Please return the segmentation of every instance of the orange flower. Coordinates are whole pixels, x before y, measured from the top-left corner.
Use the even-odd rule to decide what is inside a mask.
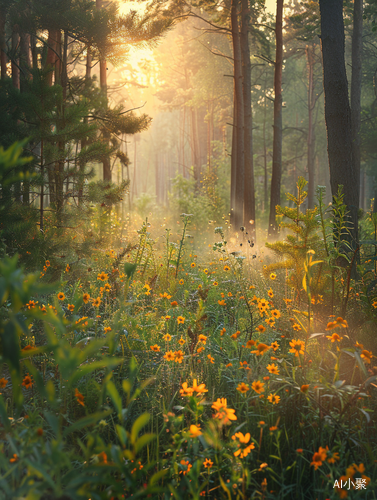
[[[178,302],[176,301],[172,301],[171,304],[172,307],[174,307],[178,306]]]
[[[267,398],[267,400],[273,404],[278,404],[281,398],[277,394],[273,394],[271,393]]]
[[[227,367],[232,367],[233,366],[232,363],[229,363],[224,367],[229,368]]]
[[[264,392],[264,383],[263,383],[258,380],[256,381],[254,381],[251,386],[254,391],[258,394]]]
[[[298,323],[294,323],[293,322],[292,327],[295,331],[300,331],[302,329],[300,325]]]
[[[225,334],[226,330],[227,329],[223,328],[220,333],[220,336],[223,336]]]
[[[309,388],[309,384],[305,384],[301,386],[300,391],[304,393],[306,393],[307,392]]]
[[[48,267],[50,266],[50,261],[48,260],[45,261],[45,266]]]
[[[98,298],[92,300],[92,304],[93,306],[98,308],[100,306],[101,302],[101,301],[100,297],[96,297]]]
[[[31,388],[33,384],[33,382],[29,374],[29,372],[24,378],[22,383],[22,387],[23,386],[27,389]]]
[[[312,461],[310,465],[312,466],[313,465],[316,471],[320,466],[321,466],[326,459],[327,453],[327,449],[325,448],[319,447],[319,450],[313,454]]]
[[[44,432],[42,428],[38,428],[37,430],[37,434],[39,437],[43,436]]]
[[[198,385],[197,383],[197,379],[194,379],[193,381],[193,385],[192,387],[193,391],[197,393],[197,395],[200,395],[205,392],[209,392],[208,391],[205,387],[206,387],[204,383]]]
[[[171,342],[171,338],[172,338],[170,334],[168,334],[168,333],[164,335],[163,338],[164,340],[169,342],[170,340]]]
[[[177,323],[180,324],[184,324],[185,320],[186,319],[182,316],[178,316],[177,319]]]
[[[270,327],[273,327],[275,324],[275,319],[273,318],[266,318],[265,321]]]
[[[179,282],[180,285],[183,285],[184,284],[184,280],[182,279],[180,279]]]
[[[262,325],[258,325],[260,326],[256,327],[256,331],[257,329],[260,333],[264,333],[266,330],[266,328]]]
[[[269,294],[267,295],[271,298],[275,297],[274,296],[274,294],[271,288],[270,288],[267,293]]]
[[[326,336],[326,338],[328,338],[333,343],[337,341],[338,342],[340,342],[343,338],[344,337],[340,337],[337,333],[334,333],[330,336]]]
[[[238,391],[243,394],[244,394],[250,390],[249,386],[243,382],[238,385],[237,390]]]
[[[189,461],[181,460],[180,464],[184,467],[186,467],[186,469],[180,471],[179,474],[181,474],[186,475],[190,470],[192,468],[192,464],[189,463]]]
[[[207,357],[210,363],[213,364],[214,364],[214,358],[210,355],[207,356]]]
[[[181,337],[179,341],[178,342],[181,346],[185,344],[186,341]]]
[[[180,364],[182,363],[184,358],[183,359],[184,354],[183,351],[179,350],[175,352],[175,362]]]
[[[373,356],[371,351],[366,350],[362,350],[361,354],[360,352],[360,357],[363,358],[366,363],[370,364]]]
[[[347,328],[348,326],[348,325],[347,321],[340,317],[333,321],[328,323],[326,329],[326,330],[330,330],[339,327]]]
[[[207,336],[206,336],[202,334],[201,333],[198,337],[198,342],[200,342],[204,344],[205,346],[206,344]]]
[[[1,378],[0,381],[0,389],[4,389],[8,383],[8,382],[5,378]]]
[[[279,348],[279,344],[275,341],[270,345],[270,348],[274,350],[274,352]]]
[[[222,306],[225,306],[226,304],[225,300],[218,300],[218,304]]]
[[[58,300],[63,301],[65,298],[65,296],[63,292],[59,292],[57,298],[58,296]]]
[[[75,396],[77,401],[81,406],[85,406],[84,401],[84,396],[79,392],[77,388],[75,390]]]
[[[17,454],[13,454],[13,455],[12,459],[11,457],[9,461],[10,463],[14,463],[18,460],[18,456]]]
[[[223,271],[229,271],[230,269],[231,268],[227,265],[225,265],[223,269],[225,270]]]
[[[273,363],[268,365],[266,367],[269,372],[269,373],[278,375],[279,374],[279,370],[278,366]]]
[[[251,348],[257,343],[252,339],[251,339],[248,341],[247,342],[245,347],[247,348]]]
[[[156,345],[150,346],[150,349],[155,352],[159,352],[160,350],[160,345],[159,347],[156,343]]]
[[[297,358],[299,355],[300,354],[304,354],[305,344],[303,341],[299,340],[293,340],[288,344],[292,347],[291,348],[289,351],[290,353],[294,353]]]
[[[103,451],[97,455],[98,458],[101,463],[106,464],[108,463],[107,456],[107,454]]]
[[[102,272],[99,275],[98,273],[97,280],[103,281],[106,281],[108,279],[108,275],[106,273]]]
[[[204,467],[209,469],[210,468],[213,466],[213,462],[209,459],[206,458],[204,462],[203,461],[203,465]]]
[[[190,425],[190,436],[191,438],[195,438],[201,435],[202,435],[202,433],[199,425],[195,425],[194,424]]]
[[[280,311],[276,309],[275,309],[271,311],[271,315],[276,319],[279,319],[281,315]]]
[[[68,305],[67,307],[70,312],[73,312],[75,307],[73,304],[68,304]]]
[[[212,408],[215,409],[216,413],[213,417],[218,419],[222,421],[222,423],[226,424],[227,423],[231,420],[237,420],[237,418],[235,414],[235,410],[227,407],[227,399],[225,398],[218,398],[217,401],[212,404]]]
[[[255,446],[253,442],[250,443],[250,445],[242,447],[242,445],[247,445],[245,444],[249,443],[250,439],[251,438],[250,433],[244,434],[240,432],[237,432],[236,434],[232,436],[232,440],[236,441],[237,440],[239,441],[238,445],[238,449],[235,453],[234,451],[234,456],[238,457],[238,455],[241,459],[246,457],[251,451],[251,450],[255,449]]]
[[[236,340],[239,336],[241,333],[240,331],[236,331],[235,333],[230,336],[231,339]]]
[[[267,345],[263,343],[259,343],[256,347],[256,350],[251,352],[256,354],[257,356],[262,355],[266,352],[267,352],[270,347]]]
[[[104,331],[105,334],[111,331],[112,330],[111,327],[106,327],[105,326]]]
[[[273,280],[277,279],[276,278],[276,274],[275,273],[271,273],[270,275],[270,279]]]
[[[88,303],[90,299],[90,295],[88,293],[84,293],[83,296],[83,300],[86,305]]]
[[[196,267],[196,263],[192,262],[191,265],[192,268]]]
[[[175,353],[172,351],[167,351],[165,355],[162,357],[168,361],[174,361],[175,357]]]

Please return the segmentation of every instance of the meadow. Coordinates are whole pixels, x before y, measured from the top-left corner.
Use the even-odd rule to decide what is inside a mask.
[[[319,189],[316,209],[303,211],[306,181],[299,179],[297,197],[290,195],[291,206],[278,207],[282,231],[277,242],[255,245],[243,227],[235,232],[226,219],[199,226],[191,214],[182,214],[179,219],[135,218],[120,231],[117,211],[109,207],[88,228],[95,240],[101,232],[101,244],[91,246],[90,255],[76,257],[75,250],[88,236],[83,233],[71,234],[71,253],[46,255],[39,269],[30,273],[20,264],[21,256],[4,256],[0,264],[1,335],[0,410],[0,497],[6,499],[53,500],[145,498],[174,499],[300,499],[375,498],[377,442],[375,415],[377,374],[375,361],[377,308],[375,238],[376,214],[367,213],[363,219],[359,258],[341,238],[348,228],[341,192],[330,207],[323,204],[323,192]],[[352,278],[352,267],[357,265],[357,278]]]

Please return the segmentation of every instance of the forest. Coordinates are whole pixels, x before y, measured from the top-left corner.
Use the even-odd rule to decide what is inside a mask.
[[[377,256],[377,0],[0,0],[0,500],[113,500],[130,499],[296,500],[377,499]]]

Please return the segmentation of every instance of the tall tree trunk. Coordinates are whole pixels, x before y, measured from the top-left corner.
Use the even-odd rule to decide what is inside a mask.
[[[267,158],[267,142],[266,137],[267,105],[267,96],[266,98],[267,90],[267,71],[266,73],[265,83],[264,90],[264,107],[263,130],[263,148],[264,170],[264,197],[263,210],[266,211],[268,210],[268,181]]]
[[[25,33],[21,33],[20,38],[20,66],[21,70],[20,75],[20,91],[23,92],[27,91],[28,80],[30,76],[31,64],[30,35]],[[22,200],[23,204],[28,206],[30,202],[30,185],[29,181],[23,181],[22,186]],[[24,173],[28,172],[28,167],[24,168]]]
[[[283,34],[282,30],[283,8],[283,4],[284,0],[277,0],[276,21],[275,29],[276,47],[274,86],[274,114],[273,137],[273,151],[272,174],[271,182],[270,205],[268,234],[271,236],[276,234],[278,229],[276,221],[276,206],[280,205],[281,199],[280,195],[282,168],[282,76],[283,54]]]
[[[47,77],[47,83],[51,86],[53,82],[53,73],[55,69],[55,66],[57,58],[57,45],[59,38],[60,34],[60,30],[51,29],[53,30],[49,30],[48,38],[47,43],[47,55],[45,64],[45,68],[51,69]]]
[[[20,78],[19,59],[17,56],[19,49],[19,42],[20,40],[18,30],[18,25],[14,25],[12,31],[12,64],[11,62],[12,80],[13,86],[18,89],[20,89]]]
[[[320,0],[321,26],[321,35],[324,81],[325,111],[325,118],[327,131],[328,151],[332,196],[336,195],[339,186],[343,184],[344,201],[348,209],[351,223],[349,227],[354,246],[358,243],[358,224],[357,215],[359,203],[359,180],[355,171],[352,155],[352,137],[351,114],[348,93],[348,86],[345,62],[345,41],[343,17],[343,0]]]
[[[245,156],[244,145],[244,117],[243,94],[242,69],[242,59],[239,29],[237,11],[239,4],[239,0],[232,0],[231,7],[231,24],[234,62],[235,99],[236,107],[236,122],[237,132],[236,136],[237,142],[237,152],[236,181],[235,192],[235,215],[234,219],[235,223],[234,230],[238,231],[243,224],[244,188],[244,160]]]
[[[307,159],[308,181],[308,208],[310,209],[314,208],[315,184],[315,133],[313,120],[313,116],[315,104],[314,85],[314,73],[315,51],[315,44],[306,46],[306,52],[308,72],[308,93],[307,97],[308,99],[308,125],[307,148]]]
[[[242,14],[241,35],[240,39],[241,43],[242,59],[243,85],[244,124],[244,145],[245,149],[244,164],[244,224],[246,229],[255,241],[255,196],[254,175],[253,154],[252,131],[252,113],[251,90],[251,65],[249,44],[248,35],[249,34],[250,14],[248,0],[241,0],[242,8]]]
[[[232,142],[231,165],[231,182],[230,205],[230,222],[233,227],[235,227],[235,216],[236,208],[235,204],[236,196],[236,181],[237,159],[237,129],[236,122],[237,124],[236,108],[235,89],[234,87],[233,104],[233,115],[232,138]]]
[[[100,87],[102,91],[104,97],[105,103],[105,111],[108,105],[107,92],[107,63],[105,58],[102,55],[99,63],[100,71]],[[103,180],[109,181],[111,182],[112,177],[111,170],[110,159],[107,154],[103,159]],[[106,143],[108,144],[110,137],[105,128],[103,134]],[[96,0],[96,7],[99,11],[102,7],[102,0]]]
[[[6,69],[7,61],[6,47],[5,38],[5,27],[6,13],[5,9],[1,8],[0,11],[0,59],[1,75],[1,79],[5,79],[7,76],[7,67]]]
[[[353,167],[357,178],[359,182],[357,187],[359,190],[360,182],[360,166],[361,156],[360,152],[361,138],[360,134],[361,122],[361,93],[362,71],[362,50],[363,42],[362,38],[363,24],[363,0],[354,0],[353,23],[352,46],[352,64],[351,87],[351,114]]]
[[[82,204],[83,200],[84,180],[85,163],[82,160],[79,164],[78,192],[78,205]],[[86,63],[85,82],[88,86],[91,79],[92,60],[91,49],[90,45],[87,45]],[[81,141],[81,150],[84,150],[88,144],[87,137],[84,137]],[[84,116],[84,123],[87,124],[88,122],[88,118]]]

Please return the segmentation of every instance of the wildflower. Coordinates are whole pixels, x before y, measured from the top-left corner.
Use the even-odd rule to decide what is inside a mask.
[[[228,292],[227,296],[228,294],[228,297],[232,297],[232,295],[233,297],[232,292]]]
[[[214,287],[218,286],[218,282],[216,281],[214,281],[213,284],[213,286],[216,286]]]
[[[276,319],[279,319],[281,315],[280,311],[276,309],[275,309],[271,311],[271,315]]]
[[[12,459],[11,457],[9,461],[10,463],[14,463],[18,460],[18,456],[17,454],[13,454],[13,455]]]
[[[269,429],[271,432],[275,431],[279,428],[276,426],[271,426]]]
[[[364,359],[365,362],[369,364],[371,363],[371,359],[373,356],[371,351],[366,350],[362,350],[361,354],[360,352],[360,357]]]
[[[206,344],[207,336],[206,336],[202,334],[201,333],[198,337],[198,342],[200,342],[204,344],[205,346]]]
[[[373,308],[377,308],[377,300],[374,300],[372,304]]]
[[[63,292],[59,292],[58,295],[58,300],[63,301],[65,298],[65,296]]]
[[[75,307],[73,304],[68,304],[68,305],[67,307],[70,312],[73,312]]]
[[[340,457],[338,452],[331,452],[331,455],[328,459],[327,457],[327,462],[331,464],[334,464],[335,462],[340,460]]]
[[[30,350],[33,350],[34,348],[33,346],[29,345],[26,346],[22,349],[21,350],[22,352],[26,352]]]
[[[66,274],[67,273],[70,271],[70,267],[68,263],[65,270]]]
[[[45,266],[48,267],[50,267],[50,261],[48,260],[45,261]]]
[[[84,396],[79,392],[77,388],[75,390],[75,396],[77,401],[81,406],[85,406],[84,401]]]
[[[101,463],[106,464],[108,463],[107,458],[107,454],[103,451],[97,455],[98,458]]]
[[[270,348],[274,350],[275,353],[276,351],[279,347],[279,343],[278,345],[277,341],[275,341],[271,343]]]
[[[108,275],[106,273],[102,272],[99,275],[98,273],[97,280],[103,281],[107,281],[108,277]]]
[[[270,288],[267,293],[268,293],[268,296],[272,299],[274,296],[274,294],[271,288]]]
[[[189,397],[193,395],[193,388],[188,386],[188,382],[183,382],[182,385],[182,389],[180,389],[180,392],[181,396],[187,396]]]
[[[268,467],[268,464],[266,463],[262,463],[259,468],[259,469],[257,470],[262,471],[262,469]]]
[[[226,304],[225,300],[218,300],[218,304],[222,306],[225,306]]]
[[[174,351],[167,351],[165,355],[162,357],[168,361],[174,361],[175,357],[175,353],[172,352]]]
[[[235,414],[235,410],[227,407],[227,399],[225,398],[218,398],[217,401],[212,404],[212,408],[216,410],[214,417],[222,421],[222,423],[226,424],[227,423],[231,420],[237,420],[237,418]]]
[[[266,330],[266,328],[262,325],[258,325],[260,326],[256,327],[256,331],[257,329],[260,333],[264,333]]]
[[[207,457],[203,463],[203,466],[206,468],[210,469],[213,465],[213,462],[209,459]]]
[[[309,384],[303,384],[300,389],[301,392],[305,393],[307,392],[309,388]]]
[[[200,354],[205,348],[204,347],[200,347],[197,349],[197,353]]]
[[[269,373],[278,375],[279,374],[279,370],[278,366],[273,363],[268,365],[266,367],[269,372]]]
[[[220,336],[223,336],[225,334],[226,330],[227,329],[223,328],[220,333]]]
[[[269,346],[263,343],[259,343],[256,347],[256,350],[251,352],[256,354],[257,356],[262,355],[270,348]]]
[[[39,306],[40,311],[44,313],[45,315],[46,313],[46,306],[42,304],[43,305]]]
[[[239,449],[234,452],[234,456],[238,457],[238,455],[241,459],[246,457],[255,447],[254,443],[252,441],[249,445],[242,448],[242,445],[247,445],[247,443],[249,443],[251,437],[249,432],[244,435],[244,434],[240,432],[237,432],[236,434],[232,436],[232,440],[236,441],[236,438],[239,442],[238,444],[238,448]]]
[[[175,362],[181,364],[183,362],[183,358],[184,354],[183,351],[179,350],[175,352]]]
[[[224,367],[229,368],[227,367],[232,367],[233,366],[232,363],[229,363]]]
[[[180,285],[183,285],[184,284],[184,280],[182,279],[180,279],[179,282]]]
[[[263,383],[258,380],[256,381],[254,381],[251,386],[254,391],[258,394],[264,392],[264,383]]]
[[[271,327],[272,327],[275,325],[275,321],[274,318],[268,318],[264,321]]]
[[[347,328],[348,326],[348,325],[347,321],[340,317],[333,321],[328,323],[326,329],[326,330],[330,330],[339,327]]]
[[[37,430],[37,434],[39,437],[43,436],[44,432],[42,428],[38,428]]]
[[[258,303],[258,307],[261,313],[265,312],[268,308],[269,310],[269,303],[264,299],[260,299]]]
[[[160,345],[159,347],[156,343],[156,345],[150,346],[150,349],[155,352],[159,352],[160,350]]]
[[[300,449],[296,449],[296,452],[300,454],[303,453],[303,449],[299,448]]]
[[[227,265],[225,265],[223,269],[225,270],[223,271],[229,271],[230,269],[231,268]]]
[[[256,343],[253,339],[249,339],[251,340],[247,341],[246,346],[246,348],[250,348],[254,346]]]
[[[93,306],[98,308],[100,306],[101,302],[101,301],[100,297],[96,297],[98,298],[92,300],[92,304]]]
[[[267,398],[267,400],[273,404],[278,404],[281,398],[277,394],[273,394],[271,393]]]
[[[111,331],[112,330],[111,327],[108,326],[104,328],[104,332],[105,334]]]
[[[170,334],[168,334],[168,333],[164,335],[163,338],[164,340],[169,342],[170,340],[171,342],[171,338],[172,338]]]
[[[0,389],[4,389],[8,383],[8,382],[4,377],[0,379]]]
[[[326,336],[326,338],[328,338],[333,343],[337,341],[338,342],[340,342],[343,338],[344,337],[340,337],[337,333],[334,333],[330,336]]]
[[[214,358],[210,355],[207,356],[209,362],[212,364],[214,364]]]
[[[33,384],[33,382],[29,374],[27,374],[24,378],[22,383],[22,387],[23,386],[27,389],[31,388]]]
[[[244,394],[250,390],[249,386],[243,382],[238,385],[237,390],[238,391],[243,394]]]
[[[165,318],[166,321],[168,321],[171,317],[172,316],[166,315]]]
[[[310,465],[312,466],[313,465],[316,471],[320,466],[321,466],[326,459],[327,454],[327,450],[325,448],[319,447],[319,450],[313,454],[312,461]]]
[[[193,381],[193,385],[192,387],[193,391],[197,393],[197,395],[200,395],[205,392],[209,392],[208,391],[205,387],[205,384],[203,383],[198,385],[197,383],[197,379],[194,379]]]
[[[184,324],[185,320],[186,319],[182,316],[178,316],[177,319],[177,323],[180,324]]]
[[[294,323],[293,322],[292,327],[294,330],[295,331],[300,331],[302,329],[300,325],[298,323]]]
[[[364,348],[363,344],[360,344],[357,340],[355,346],[355,347],[360,348],[362,351]]]
[[[238,336],[242,333],[240,331],[237,331],[229,337],[232,338],[230,339],[237,340]]]
[[[196,263],[194,262],[192,262],[191,265],[192,268],[195,268],[196,267]]]
[[[145,295],[150,295],[151,286],[150,288],[149,284],[145,284],[143,288],[144,289],[146,289]]]
[[[110,292],[111,288],[111,285],[107,283],[106,285],[105,283],[104,290],[106,292]]]
[[[187,469],[182,470],[178,473],[185,475],[189,472],[192,467],[192,464],[189,463],[189,461],[181,460],[180,464],[185,467],[187,467]]]
[[[275,273],[271,273],[270,275],[270,279],[273,280],[277,279],[276,278],[276,274]]]
[[[293,340],[288,344],[292,347],[291,348],[289,351],[289,352],[294,353],[297,358],[299,355],[300,354],[304,354],[305,344],[303,341],[299,340]]]
[[[171,297],[171,295],[170,295],[166,292],[165,291],[162,295],[161,293],[159,294],[161,298],[165,298],[169,300]]]
[[[86,305],[88,303],[90,299],[90,295],[88,293],[84,293],[83,296],[83,300]]]
[[[191,438],[195,438],[201,435],[202,435],[202,433],[199,425],[193,425],[195,424],[191,425],[190,426],[190,436]]]
[[[35,300],[29,300],[29,302],[25,305],[27,306],[29,310],[34,309],[36,305],[38,302],[33,301]]]
[[[186,341],[181,337],[179,341],[178,342],[181,346],[185,344]]]

